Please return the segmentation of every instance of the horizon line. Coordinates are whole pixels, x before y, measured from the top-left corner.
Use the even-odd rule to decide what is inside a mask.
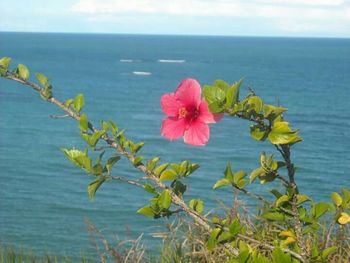
[[[6,31],[0,30],[0,33],[17,33],[40,34],[74,34],[97,35],[126,35],[135,36],[177,36],[182,37],[180,36],[187,37],[236,37],[269,38],[296,38],[319,39],[350,39],[350,36],[308,36],[298,35],[294,36],[286,35],[241,35],[209,34],[208,35],[202,34],[190,34],[156,33],[128,33],[106,32],[75,32],[53,31]]]

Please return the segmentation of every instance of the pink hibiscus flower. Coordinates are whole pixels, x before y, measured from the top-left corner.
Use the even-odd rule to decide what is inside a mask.
[[[223,116],[223,114],[214,114],[209,111],[207,102],[201,98],[201,88],[199,83],[195,79],[187,78],[181,82],[174,94],[172,93],[164,94],[161,98],[161,107],[163,111],[167,116],[167,118],[163,120],[161,128],[161,135],[170,140],[175,140],[183,136],[185,143],[197,146],[203,146],[209,141],[210,132],[208,124],[218,122]]]

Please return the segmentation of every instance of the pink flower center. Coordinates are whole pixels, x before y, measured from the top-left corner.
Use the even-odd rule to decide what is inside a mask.
[[[186,108],[185,107],[181,107],[179,110],[179,117],[181,118],[185,118],[188,114],[188,112]]]

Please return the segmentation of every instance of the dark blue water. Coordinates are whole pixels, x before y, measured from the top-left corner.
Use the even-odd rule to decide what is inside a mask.
[[[203,85],[219,78],[233,82],[244,76],[245,82],[242,93],[250,86],[268,103],[279,103],[289,109],[286,117],[291,123],[293,128],[300,128],[304,141],[294,147],[293,158],[298,168],[297,179],[301,190],[317,200],[326,200],[331,192],[350,185],[350,120],[349,116],[350,98],[350,39],[310,39],[219,37],[148,36],[62,34],[40,34],[0,33],[0,56],[12,56],[15,63],[24,63],[34,72],[44,72],[52,78],[55,97],[64,100],[82,91],[86,97],[85,111],[93,121],[114,119],[120,127],[127,128],[127,135],[134,140],[144,140],[147,144],[142,151],[145,156],[159,155],[166,161],[180,161],[187,158],[200,164],[201,168],[186,181],[190,183],[188,199],[194,196],[204,199],[208,209],[213,208],[217,198],[222,198],[228,205],[232,200],[232,193],[224,190],[215,192],[210,189],[215,181],[221,177],[227,160],[231,161],[235,170],[243,169],[249,172],[258,166],[261,151],[274,152],[274,148],[267,143],[260,143],[250,139],[248,123],[239,120],[226,118],[211,128],[211,141],[205,148],[193,148],[179,141],[170,143],[161,137],[159,129],[163,115],[159,106],[160,95],[173,91],[184,77],[196,77]],[[83,219],[88,218],[104,231],[120,237],[136,237],[143,231],[149,247],[157,248],[151,233],[165,230],[157,225],[165,221],[153,221],[135,213],[137,209],[145,204],[150,196],[143,191],[124,184],[110,183],[103,185],[99,191],[94,202],[89,202],[86,187],[92,179],[68,162],[59,149],[63,147],[83,147],[76,124],[69,119],[51,119],[48,115],[61,113],[54,106],[44,102],[29,88],[0,79],[0,242],[34,249],[39,252],[65,253],[69,255],[77,255],[82,251],[92,251]],[[113,174],[135,177],[142,176],[125,162],[121,162]],[[248,187],[253,190],[264,191],[274,185],[262,187],[257,183]],[[158,60],[186,60],[181,63],[160,63]],[[151,75],[134,75],[134,71],[149,72]]]

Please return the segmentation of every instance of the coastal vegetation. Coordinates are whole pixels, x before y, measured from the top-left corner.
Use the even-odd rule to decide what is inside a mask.
[[[112,120],[103,120],[98,125],[91,122],[87,112],[84,112],[84,94],[79,94],[73,98],[66,98],[63,102],[54,96],[54,89],[50,79],[42,73],[35,73],[35,81],[30,80],[30,71],[25,65],[20,64],[12,68],[8,56],[0,59],[0,76],[34,90],[45,101],[53,104],[62,110],[64,116],[77,122],[79,135],[86,144],[86,149],[78,149],[73,146],[62,149],[63,155],[91,179],[87,189],[90,198],[94,199],[97,192],[103,184],[111,182],[120,182],[143,188],[150,197],[149,202],[136,212],[152,219],[173,218],[173,222],[164,236],[163,248],[158,257],[152,258],[148,256],[139,239],[124,246],[109,245],[105,238],[93,227],[89,229],[99,241],[98,260],[102,262],[225,262],[229,263],[258,262],[292,263],[297,262],[350,262],[350,191],[346,189],[334,189],[328,202],[317,202],[307,195],[299,191],[297,180],[298,171],[293,161],[293,148],[303,141],[299,129],[293,129],[291,124],[286,120],[287,109],[279,105],[266,104],[260,96],[252,89],[244,96],[240,92],[243,80],[230,84],[222,80],[217,80],[202,89],[195,79],[184,79],[175,92],[165,94],[161,99],[162,110],[168,116],[163,122],[161,134],[169,140],[184,138],[184,142],[196,146],[205,146],[209,139],[210,130],[208,124],[218,122],[222,118],[239,118],[250,123],[249,131],[252,138],[258,142],[269,141],[269,147],[263,152],[255,153],[257,157],[257,165],[250,171],[236,170],[239,164],[227,162],[223,175],[212,187],[216,191],[224,187],[232,189],[232,207],[222,207],[222,214],[213,214],[206,210],[205,201],[197,198],[187,200],[186,192],[188,188],[183,179],[192,175],[201,166],[186,159],[179,163],[170,162],[162,162],[158,156],[146,160],[140,153],[145,143],[134,141],[127,136],[125,130],[121,128]],[[113,175],[121,158],[125,158],[140,176],[137,180]],[[270,200],[250,190],[249,185],[258,183],[271,185]],[[240,195],[255,201],[258,206],[257,211],[252,211],[240,203]]]

